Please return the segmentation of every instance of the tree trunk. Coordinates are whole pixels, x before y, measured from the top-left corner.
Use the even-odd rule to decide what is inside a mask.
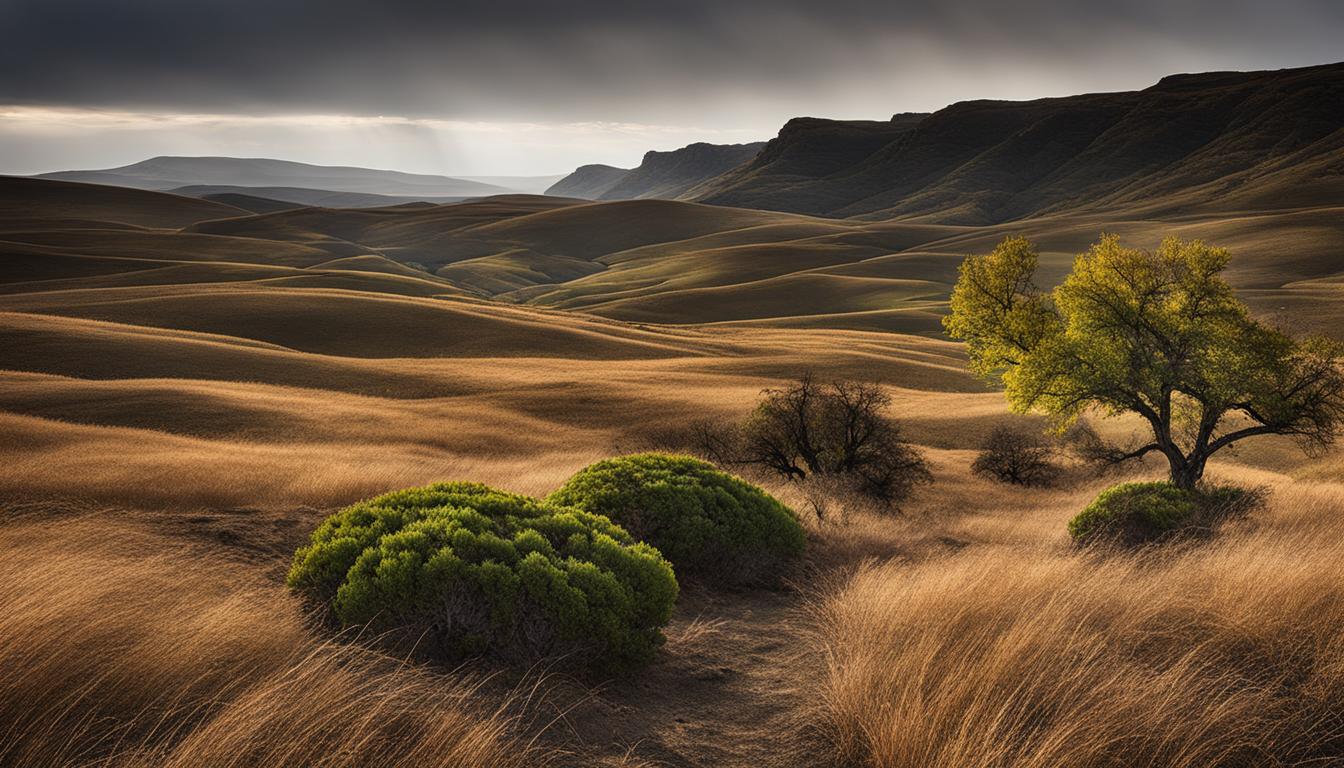
[[[1170,482],[1175,486],[1184,490],[1193,490],[1202,478],[1207,458],[1202,456],[1190,456],[1181,461],[1170,460]]]

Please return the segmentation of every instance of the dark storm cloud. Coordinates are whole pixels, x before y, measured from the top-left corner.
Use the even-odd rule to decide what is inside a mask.
[[[266,112],[281,110],[552,120],[657,120],[677,111],[692,125],[698,109],[731,110],[735,99],[748,108],[756,102],[837,105],[843,92],[905,95],[925,80],[929,93],[965,97],[979,76],[990,96],[1015,77],[1042,81],[1041,92],[1125,83],[1136,87],[1174,66],[1251,68],[1298,65],[1344,57],[1344,4],[1334,0],[1259,2],[1126,0],[1085,4],[1044,1],[887,2],[766,0],[639,3],[602,0],[307,2],[289,0],[0,0],[0,103]],[[1132,63],[1125,73],[1112,71],[1123,60]]]

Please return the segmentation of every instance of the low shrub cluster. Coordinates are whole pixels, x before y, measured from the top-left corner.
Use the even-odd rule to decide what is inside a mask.
[[[342,626],[370,628],[430,656],[451,661],[479,653],[522,663],[557,657],[598,670],[615,670],[648,660],[663,640],[661,629],[670,619],[679,588],[672,566],[720,584],[773,582],[804,546],[804,530],[791,512],[761,489],[685,455],[643,454],[601,461],[584,469],[544,501],[472,483],[453,482],[402,490],[357,503],[326,519],[294,557],[287,584],[328,610],[329,616]]]
[[[775,582],[789,562],[801,553],[805,540],[804,529],[791,511],[763,490],[690,456],[649,453],[602,460],[578,472],[548,498],[551,503],[575,507],[610,518],[637,538],[658,548],[673,564],[679,573],[722,584],[754,584]]]
[[[601,515],[467,483],[446,483],[394,492],[349,507],[325,520],[296,554],[287,580],[291,587],[327,605],[340,624],[389,630],[437,656],[451,659],[482,652],[524,661],[563,655],[600,667],[618,667],[647,660],[662,641],[660,629],[669,620],[678,589],[672,570],[659,553]]]
[[[1106,543],[1126,545],[1144,544],[1178,535],[1205,531],[1226,517],[1244,509],[1255,501],[1256,493],[1232,486],[1202,488],[1195,490],[1185,490],[1164,482],[1129,482],[1108,488],[1067,524],[1072,539],[1081,544]]]

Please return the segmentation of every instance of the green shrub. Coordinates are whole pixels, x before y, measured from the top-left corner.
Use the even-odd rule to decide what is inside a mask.
[[[1068,532],[1077,543],[1107,542],[1123,544],[1141,544],[1169,537],[1175,534],[1206,530],[1229,515],[1244,510],[1258,498],[1255,493],[1233,486],[1208,487],[1192,491],[1184,490],[1165,482],[1130,482],[1108,488],[1068,523]]]
[[[485,652],[525,662],[559,654],[601,669],[646,661],[662,641],[660,629],[669,619],[679,590],[670,566],[653,547],[635,542],[626,531],[602,516],[468,483],[446,483],[394,492],[352,505],[326,519],[313,533],[309,544],[296,552],[288,578],[290,587],[330,607],[332,616],[343,625],[387,630],[436,656],[451,659]]]
[[[693,574],[710,581],[726,584],[768,583],[777,580],[785,566],[802,552],[806,538],[802,527],[791,511],[760,488],[719,470],[706,462],[686,456],[651,453],[602,460],[578,472],[547,499],[553,503],[578,507],[614,520],[639,539],[654,545],[671,561],[680,575]]]

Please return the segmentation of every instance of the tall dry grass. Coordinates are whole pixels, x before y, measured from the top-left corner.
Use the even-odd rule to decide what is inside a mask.
[[[957,554],[920,561],[869,565],[817,607],[829,666],[819,718],[843,764],[884,767],[1209,766],[1320,765],[1344,763],[1344,489],[1335,484],[1277,491],[1266,510],[1208,544],[1134,554],[1074,552],[1058,539],[975,543]],[[1042,510],[1036,525],[1062,526],[1068,510]]]
[[[310,635],[298,606],[279,586],[261,583],[240,566],[105,517],[33,519],[0,527],[0,670],[0,764],[22,766],[97,765],[120,766],[245,766],[268,765],[339,766],[417,765],[505,768],[539,765],[545,757],[513,737],[510,717],[498,706],[481,705],[469,680],[412,668],[352,645],[325,643]]]

